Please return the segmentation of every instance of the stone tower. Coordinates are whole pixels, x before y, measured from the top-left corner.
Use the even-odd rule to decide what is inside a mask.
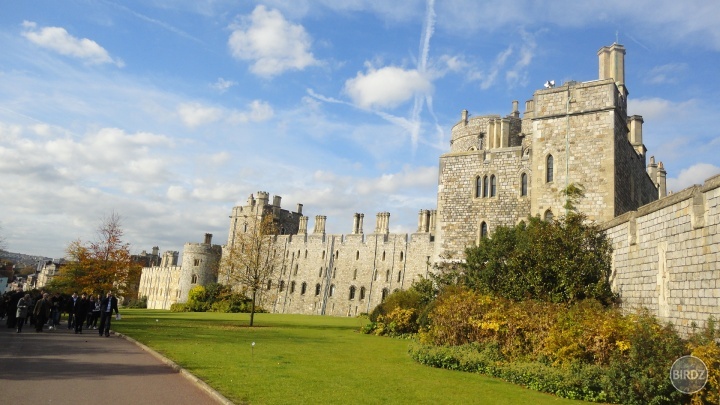
[[[627,97],[629,93],[625,83],[625,48],[617,43],[599,50],[599,79],[586,82],[570,81],[560,86],[537,90],[526,104],[522,119],[514,101],[511,113],[504,117],[495,115],[469,118],[466,109],[462,112],[460,121],[452,128],[450,151],[440,157],[436,234],[435,258],[461,258],[465,249],[498,226],[513,226],[530,215],[549,220],[566,214],[563,190],[572,183],[584,186],[586,196],[575,207],[594,221],[606,221],[664,196],[664,175],[654,163],[646,165],[646,149],[642,140],[642,117],[627,115]]]
[[[217,282],[217,275],[219,262],[221,257],[222,249],[221,245],[212,245],[212,234],[205,234],[205,238],[203,243],[186,243],[183,250],[181,270],[179,279],[178,298],[178,302],[186,302],[188,297],[188,291],[197,285],[205,285],[213,282]]]
[[[230,217],[230,225],[227,246],[231,248],[234,244],[237,235],[248,231],[248,227],[255,221],[260,221],[265,217],[269,215],[273,216],[278,235],[292,235],[300,233],[301,225],[305,225],[304,229],[306,232],[307,218],[302,216],[302,204],[297,204],[297,212],[292,212],[281,208],[281,197],[277,195],[273,197],[273,203],[269,204],[269,193],[258,190],[256,199],[252,193],[248,199],[246,205],[233,207]],[[305,222],[301,224],[301,218],[305,218]]]

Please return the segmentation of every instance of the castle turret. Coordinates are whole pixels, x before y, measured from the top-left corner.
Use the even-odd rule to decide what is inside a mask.
[[[666,179],[666,172],[663,163],[659,162],[657,170],[657,178],[656,182],[658,185],[658,197],[661,198],[667,196]]]
[[[375,233],[382,234],[389,234],[389,224],[390,212],[382,212],[377,214],[377,219],[376,224]]]
[[[315,223],[314,234],[325,234],[325,224],[327,217],[321,215],[317,215],[315,218]]]
[[[353,229],[352,234],[363,234],[363,220],[364,214],[360,213],[356,213],[354,214],[353,225]]]
[[[261,209],[268,205],[269,201],[269,193],[260,191],[257,192],[258,197],[257,198],[257,202],[260,208]]]
[[[624,46],[614,43],[610,46],[604,46],[598,51],[599,63],[599,78],[600,80],[612,78],[621,92],[624,97],[627,97],[628,93],[625,87],[625,68],[624,59],[626,52]]]
[[[307,233],[308,216],[301,216],[299,219],[299,227],[298,234],[306,235]]]

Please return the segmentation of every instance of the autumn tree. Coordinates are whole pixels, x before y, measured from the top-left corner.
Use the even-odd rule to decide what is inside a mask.
[[[52,280],[50,288],[65,292],[82,291],[103,293],[113,289],[119,296],[133,297],[135,293],[131,287],[137,284],[140,276],[141,268],[140,264],[133,262],[130,252],[130,245],[122,240],[123,232],[120,215],[114,212],[107,217],[103,219],[97,230],[97,240],[84,243],[80,240],[71,242],[66,251],[68,261],[62,268],[60,274]]]
[[[274,235],[278,234],[273,215],[267,214],[260,217],[248,217],[244,231],[236,234],[234,240],[229,241],[221,260],[220,279],[232,285],[236,285],[243,289],[251,298],[250,326],[253,326],[254,316],[258,302],[261,301],[265,287],[271,280],[274,269],[282,264],[282,255],[276,254]]]

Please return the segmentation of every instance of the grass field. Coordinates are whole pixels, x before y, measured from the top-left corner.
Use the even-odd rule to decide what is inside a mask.
[[[563,399],[522,388],[496,379],[474,374],[431,368],[414,363],[407,353],[408,341],[360,334],[358,330],[366,322],[362,319],[297,315],[255,314],[255,327],[249,328],[249,314],[195,313],[173,313],[166,311],[125,309],[122,320],[113,322],[113,329],[134,338],[166,356],[206,382],[235,403],[268,404],[328,404],[349,403],[382,404],[569,404],[582,402]]]

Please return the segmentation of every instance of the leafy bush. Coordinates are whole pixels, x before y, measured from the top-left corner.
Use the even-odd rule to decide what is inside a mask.
[[[170,311],[173,312],[189,312],[184,303],[173,303],[175,304],[171,304]]]
[[[690,337],[688,345],[691,351],[691,354],[701,359],[705,364],[708,369],[708,380],[703,390],[692,395],[691,405],[712,404],[720,404],[720,346],[717,339],[720,337],[720,329],[717,328],[717,324],[714,317],[710,317],[703,331],[697,332]]]
[[[572,213],[555,221],[543,221],[538,218],[528,218],[528,225],[523,222],[514,227],[498,227],[490,238],[483,238],[477,247],[468,248],[465,253],[466,261],[458,281],[483,294],[490,294],[517,301],[533,299],[557,303],[567,303],[593,298],[605,304],[613,303],[617,299],[612,292],[608,280],[611,269],[611,245],[605,234],[597,225],[588,223],[585,215],[576,213]]]
[[[123,307],[126,308],[131,308],[146,309],[147,307],[147,298],[148,297],[144,296],[137,299],[131,299],[127,300],[123,303]]]

